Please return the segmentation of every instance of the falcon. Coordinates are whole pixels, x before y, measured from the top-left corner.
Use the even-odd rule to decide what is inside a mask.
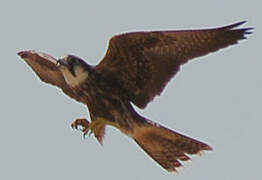
[[[166,85],[170,80],[179,70],[181,65],[196,57],[202,56],[237,43],[238,41],[246,38],[252,28],[235,28],[246,22],[245,21],[217,28],[194,30],[166,31],[136,32],[127,33],[113,36],[110,40],[106,54],[98,65],[92,66],[88,64],[81,58],[74,55],[66,55],[58,60],[47,54],[31,50],[22,51],[17,54],[28,64],[41,80],[61,88],[64,93],[74,99],[86,105],[89,111],[91,121],[84,118],[77,118],[72,124],[73,128],[82,130],[84,135],[92,133],[101,144],[105,133],[105,125],[111,125],[130,137],[150,156],[161,166],[169,172],[175,172],[182,166],[183,162],[189,160],[191,155],[199,154],[203,151],[208,151],[213,149],[207,144],[171,130],[142,116],[134,110],[134,105],[142,109],[158,95],[160,95]]]

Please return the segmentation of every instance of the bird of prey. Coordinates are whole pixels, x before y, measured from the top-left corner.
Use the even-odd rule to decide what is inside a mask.
[[[133,32],[113,36],[110,40],[106,54],[98,65],[92,66],[88,64],[81,58],[73,55],[67,55],[57,60],[49,55],[31,50],[18,52],[18,55],[32,68],[42,81],[46,82],[61,88],[63,92],[72,98],[86,105],[90,114],[90,122],[84,118],[78,118],[72,123],[72,127],[76,128],[80,127],[84,134],[92,132],[99,142],[102,143],[106,125],[111,125],[130,137],[150,156],[165,169],[170,172],[176,172],[183,162],[189,160],[191,155],[197,154],[203,151],[213,150],[209,145],[171,130],[142,116],[135,111],[133,105],[143,109],[153,100],[155,96],[160,95],[167,83],[179,70],[181,65],[196,57],[202,56],[234,44],[238,44],[238,41],[246,38],[252,28],[235,28],[244,23],[244,21],[222,27],[196,30],[167,31]]]

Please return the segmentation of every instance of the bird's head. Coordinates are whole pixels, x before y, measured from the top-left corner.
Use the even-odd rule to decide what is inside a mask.
[[[73,55],[67,55],[63,57],[59,59],[58,59],[56,64],[59,69],[62,73],[68,85],[73,87],[78,85],[82,83],[88,76],[91,68],[91,66],[86,63],[80,58]]]

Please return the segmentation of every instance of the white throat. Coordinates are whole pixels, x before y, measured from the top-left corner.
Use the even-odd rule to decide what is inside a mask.
[[[65,67],[63,67],[62,66],[61,71],[64,77],[67,84],[71,87],[75,87],[79,85],[84,81],[85,81],[88,76],[88,72],[85,71],[82,67],[78,66],[76,67],[75,68],[75,75],[77,76],[73,76],[71,72]]]

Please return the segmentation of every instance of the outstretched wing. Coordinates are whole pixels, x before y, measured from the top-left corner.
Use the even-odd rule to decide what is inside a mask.
[[[59,69],[56,66],[56,59],[47,54],[34,51],[22,51],[18,53],[19,56],[24,59],[27,64],[28,64],[43,82],[49,83],[58,87],[62,89],[64,93],[78,101],[81,101],[81,97],[80,97],[73,92],[71,88],[67,85],[63,76]]]
[[[190,59],[210,53],[238,42],[238,40],[245,39],[245,36],[251,28],[233,29],[245,22],[240,22],[232,25],[219,28],[199,30],[173,31],[136,32],[118,35],[111,38],[107,52],[103,60],[94,68],[106,78],[110,79],[113,83],[117,83],[126,92],[128,99],[140,108],[144,108],[155,96],[160,94],[169,80],[179,71],[179,67]]]

